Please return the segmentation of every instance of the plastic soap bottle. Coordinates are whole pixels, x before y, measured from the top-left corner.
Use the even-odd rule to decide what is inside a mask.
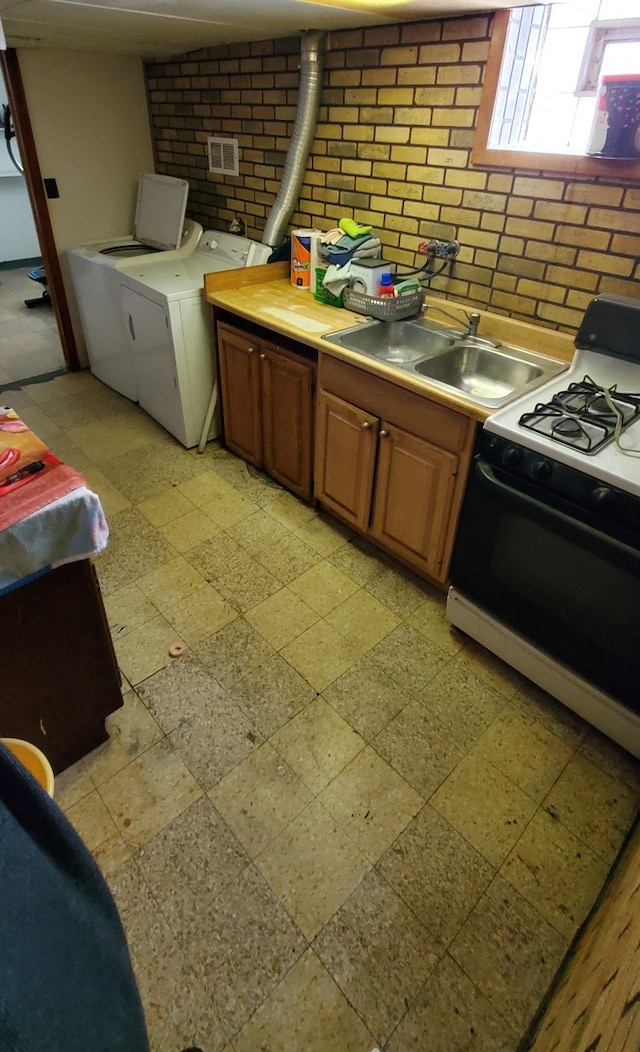
[[[393,283],[391,273],[386,272],[381,275],[380,279],[378,295],[381,297],[395,297],[395,289]]]

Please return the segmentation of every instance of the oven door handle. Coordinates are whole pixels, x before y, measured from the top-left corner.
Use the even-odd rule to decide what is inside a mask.
[[[504,496],[512,499],[516,498],[520,502],[530,507],[537,515],[553,519],[562,523],[570,529],[577,530],[589,536],[596,541],[606,540],[607,545],[616,549],[636,562],[639,556],[637,549],[625,544],[617,539],[605,534],[586,523],[542,502],[522,491],[499,480],[489,464],[478,459],[475,463],[476,473],[482,483],[489,488],[500,491]]]

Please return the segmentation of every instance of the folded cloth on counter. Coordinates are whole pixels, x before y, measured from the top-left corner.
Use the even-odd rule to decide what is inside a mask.
[[[343,266],[329,265],[323,278],[323,286],[333,295],[337,297],[342,293],[344,289],[350,285],[351,279],[352,262],[350,261]]]
[[[381,243],[378,237],[367,235],[354,239],[346,235],[334,246],[330,246],[326,251],[327,258],[330,264],[341,266],[352,260],[367,258],[376,258],[380,255]]]
[[[319,240],[321,245],[329,245],[336,244],[343,236],[343,230],[339,228],[332,228],[332,229],[322,234]]]
[[[355,220],[347,217],[340,219],[339,226],[345,233],[354,238],[371,232],[372,228],[371,226],[358,224]]]

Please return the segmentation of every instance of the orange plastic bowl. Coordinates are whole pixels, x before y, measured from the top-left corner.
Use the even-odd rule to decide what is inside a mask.
[[[2,742],[34,777],[50,796],[54,796],[54,773],[48,760],[41,750],[27,741],[11,738],[0,738]]]

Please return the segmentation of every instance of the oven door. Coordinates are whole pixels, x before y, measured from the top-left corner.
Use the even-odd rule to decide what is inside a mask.
[[[463,506],[451,570],[451,582],[459,592],[537,648],[545,652],[629,708],[640,712],[640,552],[635,539],[620,532],[612,536],[601,519],[581,509],[577,513],[560,498],[541,493],[535,485],[519,479],[515,482],[509,474],[478,457],[474,461]]]

